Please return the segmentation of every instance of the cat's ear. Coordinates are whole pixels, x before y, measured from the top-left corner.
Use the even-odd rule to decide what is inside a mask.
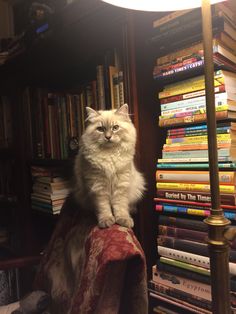
[[[100,115],[101,114],[97,111],[89,107],[86,107],[87,119],[85,120],[90,120]]]
[[[129,109],[127,104],[125,104],[123,105],[115,111],[117,112],[115,113],[120,114],[124,116],[128,119],[129,119]]]

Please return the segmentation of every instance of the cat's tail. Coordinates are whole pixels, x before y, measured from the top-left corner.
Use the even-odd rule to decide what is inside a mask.
[[[146,189],[146,182],[143,175],[136,169],[134,168],[132,175],[130,187],[130,193],[129,197],[130,203],[130,207],[131,209],[134,208],[138,201],[142,199],[144,195],[144,193]]]

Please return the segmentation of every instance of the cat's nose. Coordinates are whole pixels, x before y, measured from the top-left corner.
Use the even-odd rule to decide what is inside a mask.
[[[105,135],[105,138],[109,141],[111,139],[111,135]]]

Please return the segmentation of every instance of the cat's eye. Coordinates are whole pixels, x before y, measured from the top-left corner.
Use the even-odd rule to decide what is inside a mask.
[[[119,125],[114,125],[112,128],[113,131],[117,131],[119,129]]]
[[[98,128],[97,126],[97,131],[100,132],[104,132],[105,130],[105,128],[101,126],[99,126]]]

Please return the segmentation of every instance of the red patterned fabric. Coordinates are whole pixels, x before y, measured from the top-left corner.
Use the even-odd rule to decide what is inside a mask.
[[[59,314],[69,313],[72,314],[109,314],[117,313],[124,314],[145,314],[148,312],[147,305],[147,292],[146,269],[145,258],[141,247],[132,230],[116,225],[106,229],[99,229],[93,216],[88,213],[86,215],[80,211],[70,198],[65,204],[61,213],[58,223],[42,261],[40,269],[36,277],[35,285],[35,289],[42,289],[52,295],[52,313]]]

